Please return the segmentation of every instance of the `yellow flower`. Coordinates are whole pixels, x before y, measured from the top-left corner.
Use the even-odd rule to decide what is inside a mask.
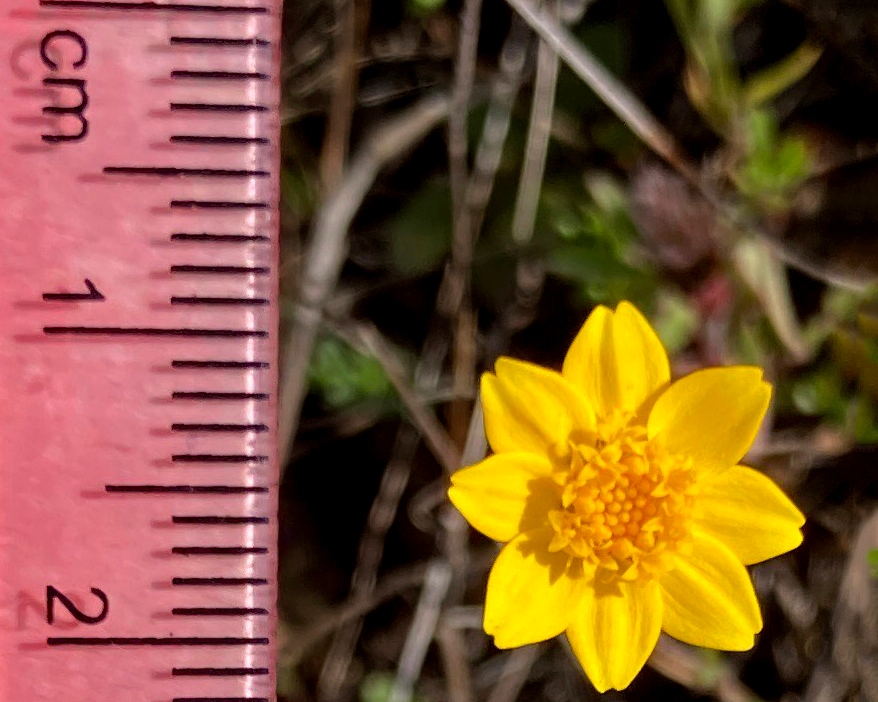
[[[746,566],[790,551],[801,543],[802,514],[770,479],[738,462],[750,448],[769,404],[771,390],[757,367],[730,367],[699,370],[671,384],[667,354],[649,324],[631,304],[622,302],[614,312],[602,306],[594,310],[571,345],[560,373],[508,358],[498,359],[494,373],[485,373],[481,385],[486,433],[494,455],[453,475],[449,496],[471,525],[492,539],[507,543],[494,563],[488,581],[483,627],[501,649],[543,641],[564,632],[589,678],[599,691],[626,688],[652,653],[661,631],[689,644],[725,650],[749,650],[763,622]]]

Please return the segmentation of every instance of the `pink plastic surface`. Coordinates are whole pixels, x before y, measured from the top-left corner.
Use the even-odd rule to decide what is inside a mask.
[[[274,699],[275,513],[277,477],[274,400],[276,347],[278,0],[187,0],[173,5],[69,2],[62,0],[1,0],[0,41],[6,67],[0,89],[0,547],[0,702],[151,702]],[[85,93],[87,133],[75,139],[83,124],[78,115],[43,112],[43,107],[77,106]],[[182,486],[220,486],[214,493],[157,492]],[[236,141],[178,140],[182,137],[234,137]],[[53,624],[47,621],[47,591],[54,604]],[[82,614],[78,622],[57,592]],[[193,169],[136,172],[130,168]],[[215,578],[250,579],[224,584]]]

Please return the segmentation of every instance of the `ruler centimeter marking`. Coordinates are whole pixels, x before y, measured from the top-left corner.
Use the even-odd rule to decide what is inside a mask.
[[[220,637],[80,637],[48,637],[47,642],[48,646],[236,646],[269,645],[269,638]]]
[[[144,167],[122,166],[105,166],[102,171],[107,174],[128,175],[151,175],[169,177],[189,176],[194,177],[236,177],[240,178],[263,177],[270,177],[270,172],[261,170],[207,169],[171,167]]]
[[[0,179],[0,198],[10,206],[0,213],[0,287],[9,306],[0,311],[0,382],[5,401],[0,419],[0,510],[9,517],[0,529],[12,575],[0,583],[0,623],[5,602],[15,602],[17,626],[0,626],[0,672],[10,699],[25,701],[123,699],[133,702],[272,702],[275,698],[277,440],[275,434],[277,291],[277,252],[280,0],[175,2],[124,0],[10,0],[12,7],[0,43],[15,70],[4,106],[11,128],[0,134],[3,158],[14,178]]]
[[[172,36],[169,41],[171,45],[192,45],[200,47],[204,46],[219,47],[239,47],[260,46],[267,47],[271,45],[269,41],[256,37],[248,38],[214,37],[194,36]]]
[[[241,668],[172,668],[172,675],[177,676],[261,676],[270,674],[269,668]]]
[[[40,6],[78,10],[91,9],[109,11],[124,11],[145,12],[143,11],[216,13],[225,14],[264,14],[270,12],[267,7],[239,5],[224,5],[220,4],[212,5],[198,4],[164,3],[148,1],[138,2],[120,2],[93,0],[39,0]]]

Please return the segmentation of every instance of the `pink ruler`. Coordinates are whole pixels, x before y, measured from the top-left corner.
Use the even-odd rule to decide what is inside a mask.
[[[278,64],[280,0],[97,1],[93,0],[1,0],[0,37],[3,59],[0,143],[0,591],[0,702],[268,702],[274,695],[277,458],[274,407],[277,310]]]

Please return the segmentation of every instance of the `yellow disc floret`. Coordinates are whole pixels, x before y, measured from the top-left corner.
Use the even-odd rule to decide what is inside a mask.
[[[556,478],[562,487],[562,509],[551,511],[548,516],[554,535],[549,548],[554,552],[563,550],[597,567],[600,580],[651,578],[663,571],[669,554],[684,547],[689,531],[687,524],[692,505],[695,479],[689,460],[670,455],[654,442],[648,440],[645,428],[634,421],[630,415],[618,413],[571,443],[569,467],[557,473]]]

